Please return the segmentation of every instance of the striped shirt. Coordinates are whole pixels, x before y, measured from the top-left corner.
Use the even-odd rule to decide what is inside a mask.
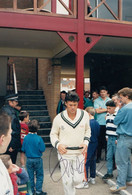
[[[107,113],[106,118],[106,136],[117,136],[116,132],[117,126],[113,123],[115,122],[113,122],[116,115],[116,113],[112,114]]]

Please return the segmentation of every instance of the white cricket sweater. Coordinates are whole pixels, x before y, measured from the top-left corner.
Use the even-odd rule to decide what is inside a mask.
[[[69,147],[77,147],[81,145],[82,144],[86,144],[88,145],[90,139],[91,133],[91,131],[89,123],[89,116],[87,112],[83,110],[79,109],[77,109],[77,111],[76,116],[74,120],[71,120],[68,116],[67,110],[66,110],[61,113],[60,113],[54,118],[50,135],[51,142],[54,147],[58,148],[58,144],[64,144],[68,146]],[[77,154],[75,153],[81,154],[82,150],[67,150],[67,153],[65,154]]]

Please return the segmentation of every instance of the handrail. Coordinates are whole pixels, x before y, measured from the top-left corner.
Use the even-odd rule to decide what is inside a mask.
[[[17,86],[16,73],[15,68],[15,64],[13,62],[13,74],[14,82],[14,86],[15,94],[17,94],[18,93]]]
[[[17,82],[16,77],[15,64],[12,64],[8,63],[7,76],[7,91],[12,92],[14,92],[16,95],[18,91],[17,88]]]

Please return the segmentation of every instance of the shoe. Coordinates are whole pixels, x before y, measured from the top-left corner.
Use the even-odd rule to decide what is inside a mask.
[[[132,186],[132,181],[130,181],[125,183],[127,184],[125,185]]]
[[[36,191],[36,195],[47,195],[47,192],[43,192],[43,191],[39,193],[37,192]]]
[[[88,180],[88,182],[89,182],[94,185],[95,183],[95,178],[91,178],[91,176]]]
[[[81,183],[74,187],[77,189],[87,189],[89,187],[88,182],[85,181]]]
[[[114,193],[115,192],[120,192],[118,191],[122,190],[126,189],[126,186],[120,186],[120,187],[117,185],[112,187],[111,186],[110,191]]]
[[[102,178],[102,179],[106,180],[104,179],[109,179],[113,178],[113,174],[107,174],[109,173],[105,174]]]

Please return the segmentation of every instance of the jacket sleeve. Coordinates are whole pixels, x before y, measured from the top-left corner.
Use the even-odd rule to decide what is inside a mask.
[[[40,141],[39,145],[40,149],[39,148],[40,152],[44,152],[45,150],[45,144],[42,138],[40,136]]]
[[[114,123],[115,125],[119,125],[121,123],[125,122],[125,115],[126,117],[125,109],[123,108],[121,108],[118,112],[116,116],[115,115]]]
[[[96,109],[100,107],[100,106],[96,100],[94,102],[94,108]]]
[[[25,140],[26,137],[25,137],[23,142],[21,150],[23,150],[21,151],[25,153],[25,148],[26,140],[25,142],[26,138]]]
[[[26,184],[29,180],[29,177],[27,172],[24,168],[20,168],[20,169],[17,173],[17,184],[20,185]]]
[[[91,134],[91,130],[90,126],[89,117],[88,113],[85,111],[84,110],[85,114],[85,122],[86,120],[85,129],[84,140],[84,144],[88,145],[90,140]]]
[[[59,142],[59,133],[60,131],[59,126],[58,115],[54,118],[51,131],[50,135],[50,139],[53,146],[53,147],[57,148],[57,146]]]

